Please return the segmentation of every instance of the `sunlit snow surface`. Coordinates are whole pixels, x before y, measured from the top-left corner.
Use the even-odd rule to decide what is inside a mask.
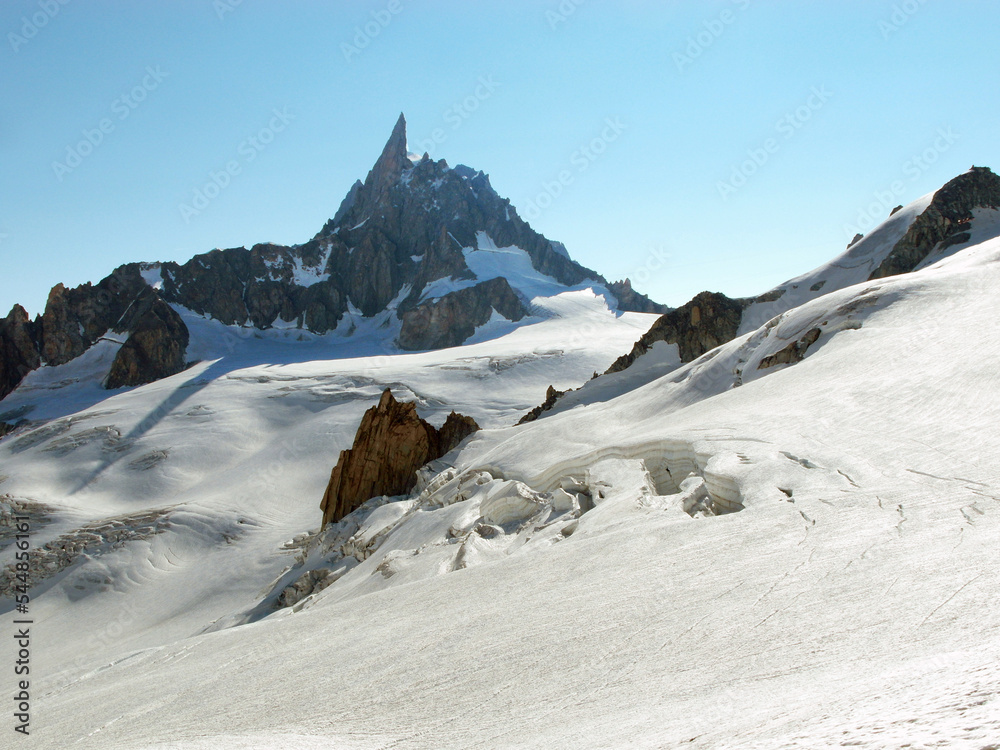
[[[56,506],[57,518],[35,534],[35,546],[93,521],[163,508],[167,529],[81,561],[35,590],[33,747],[46,748],[673,748],[987,748],[1000,742],[1000,438],[1000,241],[990,240],[911,275],[865,283],[812,299],[693,363],[679,367],[669,346],[652,350],[672,371],[645,384],[610,380],[603,401],[564,410],[522,427],[510,426],[554,384],[577,386],[629,348],[654,317],[614,314],[588,289],[535,299],[539,314],[499,338],[431,354],[398,354],[373,320],[369,332],[294,340],[301,332],[250,333],[188,318],[196,345],[215,356],[174,377],[98,401],[97,378],[116,345],[62,368],[35,373],[1,408],[53,420],[0,441],[0,491]],[[369,511],[343,541],[359,551],[333,585],[292,607],[259,616],[275,585],[319,564],[326,550],[307,546],[300,569],[285,542],[318,526],[320,497],[339,450],[349,445],[361,416],[387,386],[438,425],[453,408],[486,426],[416,495]],[[760,362],[817,327],[822,333],[799,364],[759,369]],[[685,511],[696,489],[746,509],[718,517]],[[576,488],[588,487],[596,507],[575,518]],[[500,531],[472,532],[484,522]]]

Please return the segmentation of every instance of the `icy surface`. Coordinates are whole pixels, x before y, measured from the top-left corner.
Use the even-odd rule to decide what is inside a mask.
[[[616,315],[592,289],[535,297],[532,319],[501,336],[444,352],[401,354],[390,349],[377,320],[352,319],[354,331],[295,340],[302,332],[253,332],[185,314],[201,362],[170,379],[109,395],[98,387],[117,345],[107,341],[77,363],[37,371],[1,405],[32,421],[0,441],[0,492],[53,509],[32,543],[84,540],[86,553],[37,585],[31,609],[40,643],[34,658],[35,716],[30,746],[41,748],[632,748],[989,748],[1000,742],[1000,469],[1000,328],[1000,240],[989,239],[910,275],[847,286],[783,311],[695,362],[679,366],[674,346],[654,346],[644,381],[608,379],[607,393],[525,426],[511,426],[551,385],[574,388],[626,351],[656,316]],[[452,409],[474,417],[485,429],[429,468],[410,497],[378,498],[320,534],[318,503],[339,450],[348,447],[362,414],[387,386],[438,425]],[[760,366],[814,329],[821,331],[799,363]],[[325,583],[282,608],[280,594],[307,575]]]

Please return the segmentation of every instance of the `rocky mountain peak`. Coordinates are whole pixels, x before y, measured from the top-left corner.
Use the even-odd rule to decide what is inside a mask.
[[[401,113],[383,150],[364,183],[364,187],[373,193],[376,199],[380,197],[393,185],[399,180],[405,170],[409,169],[413,166],[408,156],[405,116]]]
[[[607,284],[599,274],[573,261],[562,246],[537,233],[493,187],[485,172],[427,157],[412,160],[407,148],[406,120],[402,113],[366,179],[354,183],[334,217],[310,241],[289,247],[270,244],[212,250],[183,263],[127,264],[97,284],[70,289],[54,286],[43,315],[32,323],[17,313],[0,327],[0,399],[40,364],[62,365],[81,355],[111,330],[130,334],[108,386],[136,385],[183,369],[188,333],[176,310],[185,309],[231,326],[296,328],[323,335],[337,328],[347,315],[383,316],[380,326],[397,332],[396,344],[403,349],[418,350],[460,345],[497,314],[514,322],[528,315],[528,295],[517,286],[515,268],[498,273],[487,264],[481,278],[469,265],[467,256],[501,252],[529,260],[532,268],[560,285],[571,286],[590,281]],[[608,285],[623,311],[662,312],[661,308],[626,285]]]

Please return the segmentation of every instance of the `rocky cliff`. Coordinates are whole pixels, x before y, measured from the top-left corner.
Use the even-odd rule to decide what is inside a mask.
[[[37,344],[37,327],[30,319],[26,311],[20,305],[15,305],[6,318],[0,321],[0,400],[14,389],[28,373],[40,366],[40,356]]]
[[[622,281],[615,281],[608,285],[608,289],[615,297],[618,303],[619,309],[624,310],[643,313],[664,314],[670,311],[670,307],[654,302],[644,295],[635,291],[632,287],[630,279],[626,278]]]
[[[118,333],[129,332],[129,336],[119,350],[113,363],[105,384],[110,389],[144,384],[173,375],[183,370],[185,365],[185,354],[189,340],[189,334],[186,326],[178,314],[151,289],[147,287],[115,328]]]
[[[444,455],[480,428],[471,418],[452,412],[439,431],[418,416],[415,403],[398,403],[387,388],[377,405],[368,410],[363,417],[352,448],[341,452],[321,504],[324,524],[338,521],[372,497],[383,495],[393,496],[409,493],[417,482],[416,471],[423,465]]]
[[[631,352],[617,359],[606,372],[611,373],[626,369],[640,356],[648,351],[656,341],[664,341],[669,344],[677,344],[681,361],[690,362],[713,348],[733,339],[736,335],[742,316],[744,301],[732,299],[720,293],[702,292],[686,304],[661,316],[647,332],[636,343]]]
[[[122,384],[136,385],[149,382],[176,372],[178,358],[182,367],[188,336],[186,327],[180,318],[145,281],[140,264],[129,264],[119,268],[96,285],[88,283],[74,289],[58,284],[51,290],[44,313],[31,322],[24,308],[16,305],[6,319],[0,320],[0,399],[9,394],[28,373],[44,364],[62,365],[78,357],[110,331],[129,334],[129,342],[118,355],[123,367],[131,352],[132,356],[131,375]],[[170,356],[151,345],[149,331],[152,321],[147,314],[155,306],[159,319],[170,322],[168,336],[175,350]],[[159,365],[155,361],[158,357],[165,360]],[[150,362],[139,360],[148,355]]]
[[[527,308],[505,279],[500,277],[450,293],[440,298],[420,304],[405,311],[402,316],[402,326],[398,341],[400,348],[407,350],[438,349],[460,345],[474,333],[476,328],[488,322],[495,311],[510,321],[519,321],[528,313]]]
[[[970,171],[951,180],[935,193],[930,204],[917,218],[877,269],[871,274],[870,280],[912,271],[940,245],[944,248],[965,243],[971,238],[968,230],[974,217],[973,210],[984,208],[1000,209],[1000,178],[988,168],[973,167]]]
[[[368,317],[394,309],[400,326],[399,346],[411,350],[459,346],[496,312],[510,320],[520,320],[527,312],[526,300],[503,278],[479,278],[466,262],[466,254],[483,248],[521,248],[535,270],[567,286],[588,280],[607,285],[600,275],[572,261],[563,247],[535,232],[493,188],[486,173],[407,153],[406,122],[401,114],[389,139],[365,180],[353,186],[336,213],[309,242],[291,247],[266,243],[247,248],[216,249],[183,263],[126,264],[97,284],[68,289],[60,284],[52,289],[44,314],[31,321],[20,307],[0,323],[0,399],[7,395],[27,373],[43,364],[61,365],[79,356],[110,330],[131,334],[106,382],[109,387],[150,381],[182,367],[187,334],[182,320],[168,308],[184,308],[224,323],[261,329],[292,326],[320,334],[334,330],[349,310]],[[628,280],[607,286],[617,298],[620,310],[662,311],[661,307],[633,290]],[[142,316],[128,315],[132,328],[120,323],[143,293],[144,304],[151,304],[147,289],[163,302]],[[439,293],[427,293],[436,281]]]

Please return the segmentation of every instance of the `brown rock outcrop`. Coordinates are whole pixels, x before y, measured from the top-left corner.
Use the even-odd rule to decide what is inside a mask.
[[[151,289],[147,287],[120,322],[118,332],[130,331],[130,335],[117,353],[104,386],[109,389],[141,385],[174,375],[185,368],[185,354],[189,339],[189,331],[180,316]]]
[[[539,405],[533,408],[516,423],[520,425],[535,421],[545,412],[551,410],[557,402],[567,392],[558,390],[552,384],[547,388],[545,400]]]
[[[341,452],[322,501],[323,525],[340,520],[371,498],[380,495],[394,496],[409,493],[417,483],[416,471],[425,464],[442,456],[455,447],[466,437],[479,429],[475,420],[452,411],[440,431],[417,416],[416,404],[396,401],[390,390],[385,389],[377,406],[368,410],[363,417],[352,448]]]

